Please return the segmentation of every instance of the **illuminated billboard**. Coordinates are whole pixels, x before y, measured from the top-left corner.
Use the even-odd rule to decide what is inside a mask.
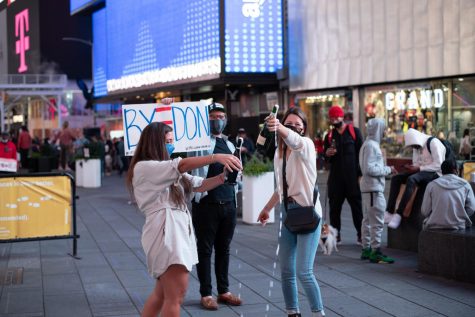
[[[249,72],[272,73],[282,68],[283,64],[283,43],[282,0],[226,0],[225,5],[225,72]]]
[[[93,17],[94,49],[94,71],[95,97],[103,96],[112,93],[147,86],[170,83],[177,83],[219,78],[223,73],[274,73],[283,66],[282,0],[156,0],[130,1],[108,0],[104,9],[94,12]],[[220,17],[220,4],[224,6],[225,17]],[[220,30],[220,25],[224,25],[225,30]],[[221,46],[225,51],[222,57]]]
[[[219,52],[219,0],[182,0],[179,5],[174,1],[165,1],[142,1],[140,5],[133,1],[108,1],[106,6],[107,52],[108,59],[107,76],[107,91],[109,92],[155,84],[206,76],[220,73],[221,67]]]
[[[106,10],[104,8],[93,13],[92,17],[93,37],[93,72],[94,92],[94,96],[98,97],[107,95],[107,45],[106,14]]]

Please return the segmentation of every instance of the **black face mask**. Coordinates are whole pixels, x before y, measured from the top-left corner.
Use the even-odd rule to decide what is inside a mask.
[[[343,124],[343,122],[337,122],[339,123],[334,123],[333,126],[337,129],[341,128]]]
[[[295,132],[300,135],[303,135],[303,130],[301,130],[297,129],[297,127],[290,125],[283,125],[287,128]]]

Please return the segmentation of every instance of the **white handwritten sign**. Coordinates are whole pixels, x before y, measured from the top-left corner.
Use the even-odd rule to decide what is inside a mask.
[[[125,155],[132,156],[137,145],[141,134],[144,128],[149,124],[153,122],[162,122],[172,127],[175,141],[175,148],[174,152],[186,152],[209,149],[211,147],[208,108],[206,102],[180,102],[169,105],[157,104],[143,104],[123,105],[122,110],[124,133],[124,139]]]
[[[13,159],[1,158],[0,159],[0,171],[7,172],[17,172],[17,161]]]

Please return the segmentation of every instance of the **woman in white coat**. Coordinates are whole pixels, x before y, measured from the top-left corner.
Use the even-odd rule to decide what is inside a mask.
[[[174,317],[180,315],[180,306],[187,291],[189,274],[193,265],[198,262],[195,238],[191,217],[186,202],[191,199],[192,191],[207,191],[223,183],[225,179],[225,172],[215,177],[206,179],[192,176],[185,172],[216,162],[222,163],[228,171],[241,169],[241,161],[232,155],[222,154],[216,154],[201,157],[169,159],[173,149],[173,137],[172,128],[163,123],[153,122],[143,130],[129,168],[127,183],[139,207],[146,217],[142,235],[142,243],[146,256],[148,271],[156,280],[156,285],[144,305],[142,316],[155,316]]]

